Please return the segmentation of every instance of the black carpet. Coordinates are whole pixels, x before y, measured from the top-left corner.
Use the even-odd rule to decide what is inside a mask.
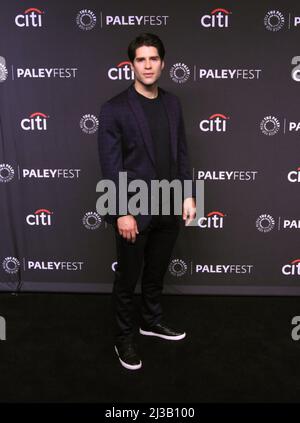
[[[144,368],[138,371],[129,371],[121,367],[113,349],[111,295],[69,294],[2,294],[0,296],[0,315],[6,319],[7,339],[0,342],[0,396],[1,402],[167,402],[177,403],[192,402],[196,403],[233,402],[300,402],[300,342],[291,339],[292,317],[300,314],[300,302],[298,297],[222,297],[200,296],[163,296],[163,303],[167,321],[187,332],[187,338],[181,341],[168,341],[136,334]],[[141,298],[136,295],[137,310]]]

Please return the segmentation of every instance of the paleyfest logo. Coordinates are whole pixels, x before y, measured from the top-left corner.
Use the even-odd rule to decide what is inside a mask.
[[[187,264],[181,259],[173,259],[170,263],[168,269],[171,274],[176,277],[180,277],[184,275],[187,271]]]
[[[181,84],[181,83],[185,83],[189,78],[191,73],[189,67],[183,63],[179,62],[173,65],[170,70],[170,76],[173,82]]]
[[[256,223],[256,229],[263,233],[267,233],[273,230],[275,226],[275,221],[274,217],[269,214],[262,214],[257,218]],[[277,229],[280,230],[299,230],[300,228],[300,219],[293,219],[281,217],[278,217],[277,222]]]
[[[267,116],[265,117],[264,117],[260,124],[260,128],[263,133],[264,134],[270,136],[276,135],[280,128],[280,123],[278,119],[276,117],[272,116]]]
[[[278,31],[284,26],[285,20],[284,16],[283,15],[280,11],[274,10],[268,11],[264,18],[264,24],[267,30],[275,32]]]
[[[4,57],[0,56],[0,82],[4,82],[7,78],[8,72],[6,66],[6,61]]]
[[[10,182],[14,177],[14,173],[15,175],[14,169],[8,164],[3,164],[0,164],[0,183],[3,182],[3,183]]]
[[[91,134],[95,133],[98,129],[99,125],[99,121],[97,117],[95,115],[91,114],[87,114],[83,116],[80,121],[80,127],[83,132],[87,134]]]
[[[142,15],[138,16],[132,15],[106,15],[105,18],[105,22],[107,26],[149,26],[166,26],[167,24],[168,15]]]
[[[91,230],[95,230],[99,228],[103,222],[101,216],[96,212],[87,212],[83,217],[82,222],[85,228]]]
[[[272,11],[268,11],[264,17],[264,25],[266,29],[272,32],[277,32],[283,28],[285,24],[285,21],[288,21],[288,29],[291,29],[300,25],[300,16],[293,16],[290,12],[287,19],[286,20],[283,14],[283,13],[277,10],[270,10]]]
[[[256,221],[256,227],[259,231],[264,233],[269,232],[273,229],[275,225],[275,221],[273,217],[271,215],[267,214],[263,214],[259,216]]]
[[[15,257],[13,257],[9,256],[4,259],[2,263],[2,266],[5,271],[6,272],[10,274],[15,274],[19,271],[20,265],[20,264],[19,260]]]
[[[281,128],[282,128],[283,132],[283,134],[290,133],[295,133],[297,134],[300,129],[300,121],[293,121],[286,118],[281,119],[282,123],[277,117],[269,115],[271,116],[268,116],[264,117],[260,124],[260,128],[264,135],[271,136],[272,136],[278,133]]]
[[[79,11],[76,17],[76,23],[78,27],[82,30],[87,31],[92,30],[95,26],[97,22],[97,18],[95,13],[91,10],[87,9],[82,9],[84,10]]]

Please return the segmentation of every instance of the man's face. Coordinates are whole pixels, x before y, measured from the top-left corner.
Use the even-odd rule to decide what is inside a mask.
[[[151,85],[155,83],[159,78],[164,67],[164,61],[161,60],[156,47],[150,46],[142,46],[136,49],[135,58],[131,67],[135,74],[135,78],[140,82],[145,85]]]

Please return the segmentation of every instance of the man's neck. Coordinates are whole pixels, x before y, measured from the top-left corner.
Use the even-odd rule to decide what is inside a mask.
[[[137,92],[142,95],[148,98],[152,99],[157,97],[158,95],[158,88],[157,83],[147,86],[143,84],[142,85],[139,81],[135,80],[134,87]]]

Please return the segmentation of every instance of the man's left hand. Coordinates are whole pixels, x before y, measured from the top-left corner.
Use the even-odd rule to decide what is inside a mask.
[[[183,220],[185,220],[185,226],[189,225],[190,222],[195,219],[196,215],[196,205],[195,200],[192,196],[191,198],[186,198],[183,203]]]

